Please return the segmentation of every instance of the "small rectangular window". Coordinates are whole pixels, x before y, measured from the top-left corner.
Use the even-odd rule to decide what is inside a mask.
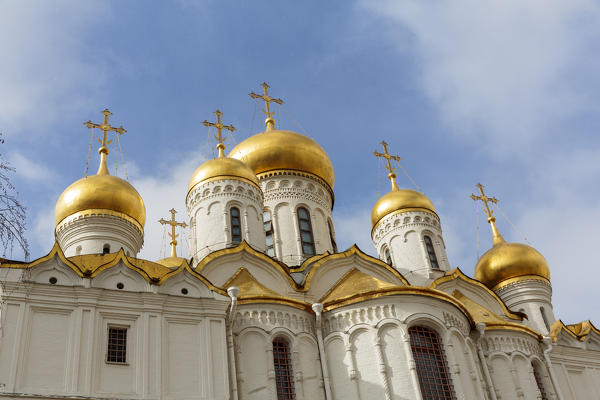
[[[123,327],[109,327],[108,332],[107,357],[106,361],[110,363],[118,363],[125,364],[127,361],[126,357],[127,343],[127,328]]]

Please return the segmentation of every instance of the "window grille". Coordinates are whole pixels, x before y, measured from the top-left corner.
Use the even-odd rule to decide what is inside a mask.
[[[451,377],[448,371],[446,358],[443,347],[438,334],[435,330],[422,326],[414,326],[409,328],[409,332],[411,347],[416,366],[420,386],[423,400],[435,400],[456,399]]]
[[[544,400],[548,400],[547,394],[546,394],[541,377],[537,368],[532,364],[533,371],[534,373],[534,377],[539,391],[541,395],[541,399]]]
[[[266,254],[274,258],[275,253],[274,248],[274,231],[271,212],[266,209],[263,213],[263,224],[266,236]]]
[[[239,244],[242,240],[241,227],[240,212],[237,207],[232,207],[230,210],[231,234],[231,239],[233,244]]]
[[[281,339],[277,339],[273,341],[273,352],[275,376],[276,380],[277,396],[277,400],[295,400],[295,395],[293,377],[289,348],[287,342]]]
[[[297,211],[301,240],[303,255],[306,256],[311,256],[315,254],[315,249],[313,235],[309,212],[304,207],[300,207]]]
[[[116,363],[126,363],[127,335],[127,328],[117,327],[109,327],[108,334],[107,357],[107,362]]]
[[[424,240],[426,248],[429,258],[431,266],[434,269],[439,269],[439,265],[438,262],[433,245],[431,238],[428,236],[424,236]]]

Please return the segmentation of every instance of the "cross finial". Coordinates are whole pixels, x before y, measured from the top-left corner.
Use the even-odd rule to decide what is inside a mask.
[[[175,218],[176,211],[173,207],[170,211],[171,215],[171,220],[166,220],[162,217],[158,222],[164,225],[170,225],[172,231],[168,233],[172,241],[170,242],[171,248],[171,257],[177,257],[176,250],[177,241],[176,239],[179,235],[175,231],[177,226],[181,226],[183,228],[187,227],[187,224],[184,222],[177,222]]]
[[[248,95],[254,99],[260,99],[264,100],[266,106],[266,110],[261,110],[266,114],[267,118],[265,121],[266,127],[267,125],[267,130],[271,130],[274,128],[275,120],[271,117],[273,117],[274,113],[270,111],[270,103],[272,102],[281,105],[285,103],[279,98],[273,98],[269,96],[268,89],[271,87],[265,82],[260,85],[264,88],[264,93],[262,96],[252,92]]]
[[[122,126],[118,127],[114,127],[109,124],[109,118],[112,114],[107,108],[101,112],[104,116],[103,124],[96,124],[91,122],[91,119],[83,123],[89,129],[98,128],[102,130],[102,139],[97,139],[101,146],[98,151],[101,157],[100,164],[97,174],[100,175],[108,175],[108,169],[106,159],[106,157],[109,153],[108,144],[112,143],[112,140],[107,140],[108,133],[112,131],[120,135],[121,135],[127,132]]]
[[[224,129],[233,132],[237,129],[232,125],[226,125],[222,124],[221,119],[222,113],[220,110],[216,110],[214,113],[216,116],[216,123],[212,123],[207,121],[208,120],[203,121],[203,125],[207,127],[215,127],[217,130],[217,135],[215,135],[215,139],[218,141],[217,148],[219,152],[219,157],[225,157],[224,152],[225,148],[225,144],[226,138],[222,136],[222,130]]]
[[[384,150],[383,154],[375,150],[373,153],[376,157],[385,159],[386,163],[385,167],[388,172],[388,178],[390,179],[392,186],[392,190],[398,190],[398,185],[397,187],[395,169],[391,163],[391,159],[398,162],[402,160],[399,156],[389,154],[388,148],[388,144],[384,141],[379,144],[381,144]]]
[[[505,241],[500,234],[495,223],[496,219],[489,205],[490,202],[494,204],[498,202],[497,198],[493,197],[489,197],[485,194],[484,190],[484,186],[480,183],[475,186],[480,190],[480,195],[471,194],[470,198],[476,201],[481,201],[484,205],[484,211],[488,218],[488,222],[490,223],[493,235],[493,243],[495,244],[500,243]]]

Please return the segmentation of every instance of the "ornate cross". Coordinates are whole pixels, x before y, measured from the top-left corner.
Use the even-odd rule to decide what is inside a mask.
[[[499,201],[494,197],[488,197],[484,192],[484,186],[479,183],[476,185],[479,189],[481,194],[480,196],[476,196],[475,194],[471,194],[470,198],[474,200],[475,201],[482,201],[485,207],[484,211],[488,217],[489,218],[494,218],[493,213],[493,212],[489,206],[489,202],[496,204]]]
[[[114,132],[120,135],[128,132],[121,126],[117,128],[109,125],[109,118],[112,114],[107,108],[101,112],[104,116],[104,120],[102,124],[96,124],[91,122],[91,119],[83,123],[89,129],[98,128],[102,130],[102,139],[97,139],[101,146],[98,151],[100,155],[100,163],[97,174],[100,175],[108,175],[108,169],[106,160],[106,156],[110,153],[107,147],[113,140],[107,140],[107,136],[110,131]]]
[[[99,143],[100,143],[102,147],[107,148],[105,147],[113,141],[107,141],[107,134],[112,131],[120,135],[128,132],[121,126],[117,128],[109,125],[109,118],[112,114],[107,108],[101,112],[104,116],[104,120],[102,124],[96,124],[91,122],[91,119],[83,124],[90,129],[94,128],[98,128],[102,130],[103,134],[102,135],[102,139],[97,139]],[[108,148],[107,150],[106,150],[108,155]]]
[[[181,226],[183,228],[187,227],[187,224],[184,222],[177,222],[175,218],[176,210],[171,208],[171,220],[166,220],[162,217],[158,222],[164,225],[171,225],[172,230],[169,234],[171,240],[170,245],[171,243],[171,257],[176,257],[176,248],[177,242],[176,238],[179,236],[175,231],[177,226]]]
[[[493,236],[493,244],[495,245],[504,242],[503,238],[499,232],[495,223],[496,219],[493,214],[493,212],[489,206],[489,202],[496,204],[499,201],[494,197],[489,197],[485,194],[483,188],[485,187],[479,183],[476,186],[479,188],[481,195],[477,196],[472,193],[470,197],[475,201],[482,201],[485,207],[484,211],[488,217],[488,221],[491,227]]]
[[[261,110],[266,114],[267,118],[266,122],[267,126],[274,125],[274,121],[272,118],[274,113],[270,111],[270,103],[272,102],[281,105],[285,103],[279,98],[274,98],[270,97],[268,93],[269,86],[266,82],[261,85],[264,89],[264,93],[262,96],[252,92],[248,95],[254,99],[261,99],[265,102],[266,110]]]
[[[395,168],[391,165],[391,160],[398,161],[398,162],[402,160],[400,156],[389,154],[388,148],[388,144],[383,140],[380,144],[383,146],[384,152],[382,153],[375,151],[373,153],[376,157],[380,158],[384,158],[386,161],[386,165],[385,167],[388,172],[388,177],[391,181],[393,190],[398,190],[397,184],[395,180],[396,177],[395,172]]]
[[[217,135],[215,135],[215,139],[217,139],[218,143],[217,148],[219,151],[219,157],[224,157],[224,151],[225,147],[224,143],[227,139],[222,136],[222,130],[224,129],[233,132],[237,129],[232,125],[226,125],[222,124],[221,119],[222,113],[220,110],[216,110],[214,113],[216,116],[216,123],[212,123],[207,121],[208,120],[203,121],[203,125],[207,127],[215,127],[217,130]]]

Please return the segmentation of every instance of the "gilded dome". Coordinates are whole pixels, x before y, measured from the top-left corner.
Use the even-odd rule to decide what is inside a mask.
[[[484,254],[477,263],[474,274],[475,278],[487,286],[492,289],[502,286],[502,283],[515,278],[524,278],[534,276],[550,280],[550,270],[546,260],[537,250],[530,246],[519,243],[508,243],[503,240],[497,240],[493,247]]]
[[[196,169],[191,178],[188,187],[188,193],[197,185],[216,178],[221,178],[225,179],[230,178],[235,178],[243,180],[253,184],[260,188],[258,180],[251,168],[243,162],[237,159],[225,157],[224,156],[213,159],[207,161],[202,164]]]
[[[157,263],[167,267],[170,268],[175,269],[179,267],[185,262],[187,262],[188,261],[184,258],[180,257],[176,257],[170,256],[156,261]]]
[[[308,137],[292,131],[268,129],[266,131],[255,135],[245,140],[232,149],[228,156],[240,160],[247,164],[257,175],[265,172],[277,170],[294,170],[309,173],[323,179],[332,190],[334,185],[334,171],[332,163],[324,149],[315,141]]]
[[[431,212],[436,213],[435,209],[431,201],[424,194],[414,190],[408,189],[398,189],[394,188],[391,192],[387,193],[378,200],[372,209],[371,218],[372,227],[375,227],[378,222],[384,217],[396,211],[407,209],[423,209]],[[395,183],[393,183],[393,187],[395,187]]]
[[[55,221],[56,225],[71,215],[88,210],[96,210],[119,216],[124,215],[133,219],[143,228],[145,223],[146,212],[143,200],[134,187],[123,179],[110,175],[101,168],[99,174],[86,177],[78,180],[65,189],[58,200],[55,209]]]

